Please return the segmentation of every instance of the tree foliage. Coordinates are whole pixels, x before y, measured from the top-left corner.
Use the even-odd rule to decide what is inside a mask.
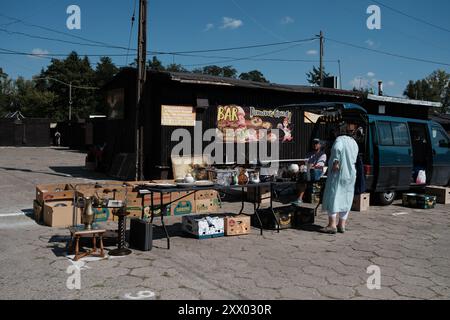
[[[317,67],[313,66],[313,70],[307,73],[306,74],[308,83],[319,86],[321,85],[320,80],[320,68],[315,68]],[[329,77],[330,75],[329,73],[325,72],[325,68],[324,67],[323,74],[323,78]]]
[[[207,75],[223,77],[230,78],[237,78],[237,74],[238,74],[237,70],[231,66],[226,66],[222,67],[215,65],[209,65],[202,68],[198,68],[193,70],[192,72],[195,73],[203,74]]]
[[[441,102],[443,105],[442,112],[448,112],[450,108],[450,74],[443,70],[436,70],[425,78],[417,81],[410,80],[404,92],[404,95],[411,99],[422,100],[437,102]]]
[[[239,79],[244,80],[253,81],[257,82],[268,83],[269,82],[260,71],[256,70],[252,70],[252,71],[242,73],[239,75]]]
[[[68,120],[69,111],[70,83],[72,86],[72,119],[82,119],[96,113],[105,114],[106,108],[102,94],[100,90],[81,89],[76,87],[92,87],[101,88],[115,76],[119,70],[110,57],[101,57],[93,69],[88,57],[81,57],[74,50],[65,59],[52,59],[49,65],[42,69],[40,73],[34,76],[32,81],[19,77],[14,81],[0,67],[0,116],[5,113],[19,110],[27,117],[46,117],[56,121]],[[165,65],[154,55],[147,63],[146,67],[152,70],[174,72],[190,72],[230,78],[264,82],[268,82],[262,73],[257,70],[241,73],[238,77],[238,72],[233,66],[223,66],[211,65],[192,70],[188,70],[180,64],[173,63]],[[136,66],[136,60],[130,65]]]

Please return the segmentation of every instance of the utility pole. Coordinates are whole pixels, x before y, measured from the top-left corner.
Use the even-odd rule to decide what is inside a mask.
[[[69,85],[69,122],[71,121],[72,105],[72,82],[70,82]]]
[[[319,35],[320,41],[320,86],[323,87],[324,83],[324,76],[323,78],[324,72],[323,66],[324,48],[324,38],[323,33],[321,30]]]
[[[138,42],[137,69],[137,85],[136,100],[135,131],[136,129],[135,138],[136,163],[135,178],[137,180],[143,180],[143,137],[144,139],[142,120],[141,122],[142,112],[142,100],[144,87],[146,80],[146,40],[147,18],[147,0],[139,0],[139,19]]]

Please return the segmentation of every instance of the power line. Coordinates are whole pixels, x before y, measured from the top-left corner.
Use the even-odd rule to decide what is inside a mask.
[[[256,58],[259,56],[267,55],[286,50],[290,49],[295,46],[260,54],[249,57],[218,56],[214,55],[179,54],[172,54],[174,55],[184,57],[198,58],[211,59],[224,59],[232,61],[242,60],[255,61],[283,62],[296,62],[315,63],[319,60],[305,59],[298,59],[276,58]],[[0,48],[0,55],[20,55],[38,57],[47,58],[49,59],[59,57],[65,57],[69,55],[66,53],[49,53],[35,54]],[[106,56],[113,57],[117,57],[134,56],[134,54],[87,54],[79,53],[78,56],[97,57],[102,57]],[[163,55],[168,55],[173,53],[150,52],[155,56]],[[324,62],[337,62],[337,60],[324,60]],[[207,64],[214,63],[211,62]]]
[[[82,86],[77,86],[70,83],[67,83],[58,79],[51,77],[48,76],[44,77],[38,77],[32,78],[33,81],[38,80],[52,80],[60,83],[73,88],[89,90],[96,90],[100,89],[98,87]]]
[[[259,27],[260,29],[281,41],[288,41],[282,37],[281,37],[260,23],[252,16],[237,3],[236,4],[235,0],[231,0],[232,3],[242,12],[250,19],[251,19],[253,23]]]
[[[133,28],[134,26],[135,17],[136,5],[136,0],[134,0],[133,9],[133,13],[131,19],[131,24],[129,36],[128,45],[126,60],[126,64],[128,64],[128,55],[130,48],[131,41]]]
[[[299,40],[287,41],[272,43],[263,44],[255,45],[243,46],[227,48],[209,49],[194,50],[188,51],[179,51],[171,52],[168,54],[175,54],[196,53],[216,52],[223,51],[243,50],[246,49],[259,48],[266,47],[283,45],[290,44],[306,42],[310,42],[318,39],[314,37],[313,38],[301,39]]]
[[[67,36],[81,40],[86,41],[93,43],[107,46],[111,46],[112,45],[106,43],[86,38],[69,33],[60,31],[58,30],[43,26],[35,24],[30,23],[20,19],[2,14],[0,12],[0,16],[2,16],[8,19],[13,20],[13,22],[11,23],[0,25],[3,26],[8,26],[12,24],[13,23],[21,23],[27,26],[28,26],[41,29],[47,31]]]
[[[414,20],[422,23],[440,30],[443,31],[450,33],[450,29],[445,28],[429,22],[417,17],[411,15],[397,9],[389,6],[379,1],[373,0],[371,1],[390,10]]]
[[[296,45],[289,46],[289,47],[271,51],[255,55],[245,57],[233,58],[229,58],[229,59],[215,62],[211,62],[207,64],[220,64],[238,61],[245,60],[254,59],[263,56],[272,54],[291,49],[300,45],[301,44],[294,44]],[[205,64],[199,64],[195,65],[190,65],[191,66],[196,66],[207,65]],[[190,66],[189,65],[185,65],[188,66]]]
[[[317,40],[316,38],[307,38],[309,39],[304,39],[272,43],[261,44],[245,46],[231,47],[227,48],[207,49],[196,50],[186,51],[176,51],[164,52],[160,51],[146,52],[150,54],[171,55],[194,53],[218,52],[223,51],[229,51],[250,49],[277,46],[288,44],[293,44],[298,43],[309,42]],[[111,45],[96,44],[84,43],[66,40],[35,35],[23,32],[15,31],[11,31],[0,27],[0,31],[10,34],[15,34],[37,39],[60,42],[65,43],[84,46],[99,47],[109,48],[114,49],[131,50],[136,51],[136,49],[131,49],[126,47]]]
[[[361,46],[341,41],[329,38],[325,38],[326,40],[341,44],[347,46],[376,53],[390,56],[404,59],[409,60],[427,63],[441,65],[450,66],[450,64],[449,63],[441,62],[425,59],[407,56],[402,55],[388,52],[375,49],[368,48]]]
[[[50,41],[58,42],[83,46],[100,47],[110,48],[115,49],[120,49],[127,50],[127,48],[125,47],[117,46],[113,46],[101,44],[85,43],[66,40],[55,38],[48,37],[37,35],[26,33],[25,32],[13,31],[7,30],[9,29],[0,28],[0,31],[3,32],[10,34],[15,34],[27,37],[32,38]]]

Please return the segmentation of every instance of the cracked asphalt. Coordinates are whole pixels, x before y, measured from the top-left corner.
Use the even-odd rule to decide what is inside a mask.
[[[133,251],[130,256],[85,262],[81,270],[81,289],[67,289],[66,282],[71,275],[66,269],[73,264],[64,254],[69,234],[67,229],[55,229],[36,224],[30,216],[36,183],[85,181],[92,179],[105,179],[104,176],[87,172],[82,168],[85,154],[57,148],[0,148],[0,299],[128,299],[148,291],[154,292],[156,299],[262,299],[450,299],[450,207],[441,205],[432,210],[420,210],[405,208],[397,204],[387,207],[372,207],[368,212],[351,214],[347,233],[333,236],[310,231],[289,229],[280,232],[266,231],[262,237],[257,229],[252,229],[251,235],[201,240],[184,237],[179,228],[179,218],[172,218],[170,230],[172,237],[170,250],[166,250],[166,241],[157,229],[153,250],[148,252]],[[381,275],[381,289],[369,290],[367,286],[368,277],[367,268],[372,265],[379,266]],[[222,212],[235,212],[241,205],[227,201]],[[326,215],[320,212],[315,224],[325,225]],[[106,241],[107,250],[115,247],[114,241]],[[113,231],[116,227],[115,223],[110,222],[105,225]]]

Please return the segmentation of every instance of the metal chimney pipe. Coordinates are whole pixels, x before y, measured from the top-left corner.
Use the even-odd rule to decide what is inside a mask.
[[[383,96],[383,83],[382,81],[378,81],[378,94],[379,96]]]

